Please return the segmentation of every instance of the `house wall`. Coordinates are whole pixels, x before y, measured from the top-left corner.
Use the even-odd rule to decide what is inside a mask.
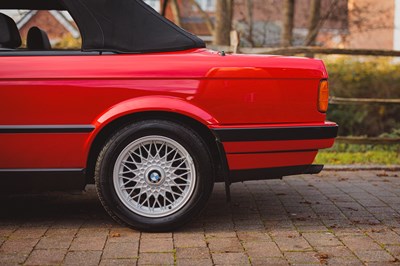
[[[390,50],[394,48],[394,20],[395,0],[383,0],[379,1],[373,0],[349,0],[349,34],[346,38],[345,43],[345,48],[370,49],[388,49]]]
[[[393,45],[394,45],[393,49],[396,50],[400,50],[400,0],[395,0],[395,22],[394,37],[394,41]]]
[[[31,27],[36,26],[45,31],[49,37],[49,38],[53,43],[58,41],[65,36],[70,34],[66,28],[53,16],[47,11],[39,11],[20,29],[20,33],[23,40],[26,40],[27,33]]]

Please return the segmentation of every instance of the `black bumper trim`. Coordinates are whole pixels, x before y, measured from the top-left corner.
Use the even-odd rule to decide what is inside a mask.
[[[243,128],[213,129],[213,131],[220,141],[225,142],[233,142],[256,141],[290,140],[300,140],[321,139],[325,139],[336,138],[338,130],[338,125],[334,126],[318,126],[296,127],[281,127],[259,128]]]
[[[85,169],[81,168],[52,168],[48,169],[0,169],[0,179],[1,181],[0,192],[4,194],[18,192],[35,192],[40,191],[63,190],[68,190],[83,189],[86,184],[86,180]]]
[[[304,174],[316,174],[322,171],[324,165],[301,165],[299,166],[280,167],[272,168],[259,169],[239,170],[231,170],[229,176],[230,174],[230,179],[231,183],[244,181],[257,180],[279,179],[285,176]]]
[[[96,128],[92,125],[8,125],[4,126],[0,126],[0,133],[5,134],[21,134],[42,133],[90,133]]]

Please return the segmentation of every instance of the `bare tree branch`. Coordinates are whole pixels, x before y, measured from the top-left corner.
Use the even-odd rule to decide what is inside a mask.
[[[246,0],[247,21],[249,27],[248,34],[248,40],[251,46],[254,47],[255,45],[253,37],[253,0]]]
[[[180,11],[179,4],[178,6],[177,0],[173,0],[169,3],[171,3],[171,8],[175,24],[176,24],[180,27],[182,27]]]
[[[306,38],[304,43],[307,46],[315,45],[316,39],[318,35],[320,30],[323,26],[327,19],[331,16],[333,12],[337,7],[339,0],[332,0],[328,9],[327,13],[322,17],[320,15],[321,5],[321,1],[319,0],[311,0],[311,5],[310,12],[311,10],[309,25],[309,30]]]
[[[230,34],[232,26],[233,4],[233,0],[217,0],[216,3],[216,20],[214,34],[213,45],[230,45]]]
[[[215,30],[215,27],[213,22],[208,13],[204,11],[196,0],[189,0],[193,6],[194,5],[197,8],[200,13],[200,14],[205,21],[205,22],[210,33],[211,34],[213,35]]]
[[[295,1],[296,0],[285,0],[283,5],[283,25],[281,39],[281,44],[283,47],[287,47],[292,45],[293,33],[294,21]]]

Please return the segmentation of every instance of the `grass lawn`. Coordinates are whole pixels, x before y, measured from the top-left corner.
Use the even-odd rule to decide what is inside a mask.
[[[400,145],[364,145],[342,144],[336,144],[330,149],[320,150],[317,157],[314,162],[314,163],[318,164],[335,165],[361,164],[368,165],[368,164],[375,165],[379,164],[382,165],[400,165],[400,156],[399,151]]]

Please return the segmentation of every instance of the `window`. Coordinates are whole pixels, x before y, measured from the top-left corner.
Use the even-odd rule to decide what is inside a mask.
[[[196,0],[196,1],[201,7],[204,11],[206,11],[210,12],[215,11],[215,0]]]
[[[16,47],[18,41],[10,47],[1,47],[10,50],[23,51],[35,50],[39,51],[62,50],[81,50],[81,39],[79,30],[72,18],[67,11],[49,10],[0,10],[1,14],[10,18],[15,24],[16,28],[19,32],[21,44]],[[18,33],[12,35],[14,36],[18,35]],[[6,49],[1,49],[5,51]]]
[[[160,12],[160,0],[144,0],[144,2],[150,6],[158,12]]]

